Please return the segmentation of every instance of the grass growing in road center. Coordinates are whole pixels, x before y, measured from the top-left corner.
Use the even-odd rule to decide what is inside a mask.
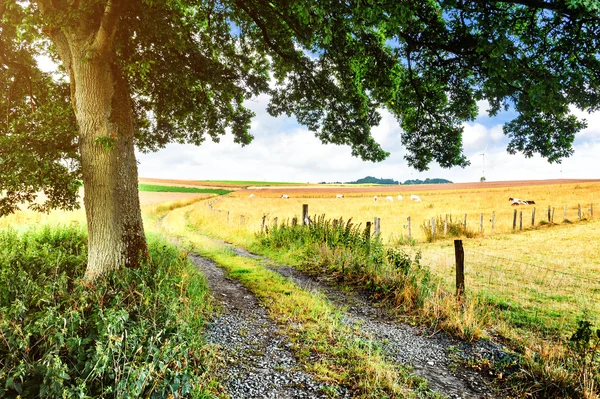
[[[411,375],[408,369],[386,361],[378,346],[366,338],[360,335],[351,327],[341,322],[341,312],[321,296],[304,290],[278,274],[264,267],[261,261],[237,256],[228,248],[221,243],[196,233],[195,226],[189,223],[188,217],[189,207],[172,210],[161,220],[168,234],[180,237],[201,255],[212,259],[227,270],[229,276],[237,279],[261,299],[294,346],[298,359],[304,367],[322,380],[345,386],[354,391],[354,397],[369,398],[434,398],[439,396],[428,389],[424,380]]]

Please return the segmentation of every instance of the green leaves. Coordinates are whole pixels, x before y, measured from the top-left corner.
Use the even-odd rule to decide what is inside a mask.
[[[83,282],[88,238],[79,229],[67,228],[54,230],[46,229],[19,234],[9,231],[0,232],[0,333],[3,338],[0,343],[0,397],[16,396],[49,398],[66,397],[132,398],[145,397],[167,397],[178,393],[185,397],[193,389],[202,390],[200,379],[203,369],[200,352],[202,343],[199,335],[208,301],[205,284],[198,272],[176,248],[157,241],[150,242],[151,261],[137,269],[123,269],[108,275],[91,286]]]

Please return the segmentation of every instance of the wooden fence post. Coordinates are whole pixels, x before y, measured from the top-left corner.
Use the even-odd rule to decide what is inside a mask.
[[[517,211],[518,210],[514,209],[513,222],[513,232],[516,231],[516,225],[517,215]]]
[[[444,236],[447,236],[448,219],[448,214],[447,213],[445,217],[444,228]]]
[[[274,225],[274,228],[277,228],[278,221],[278,217],[274,217],[273,221]]]
[[[462,243],[462,240],[454,240],[455,253],[456,269],[456,296],[458,300],[462,300],[464,296],[465,285],[464,276],[464,251]]]
[[[369,241],[371,233],[370,234],[371,228],[371,223],[369,220],[367,223],[366,221],[365,236],[366,240]]]
[[[374,217],[374,223],[373,221],[374,231],[374,236],[379,235],[380,233],[380,218],[376,217]]]
[[[551,222],[553,225],[554,223],[554,217],[555,209],[556,208],[552,207]]]
[[[492,233],[496,232],[495,231],[495,211],[493,211],[492,214]]]
[[[431,227],[432,241],[435,237],[435,217],[432,217],[431,220]]]
[[[412,239],[412,235],[411,222],[411,218],[410,215],[407,219],[408,225],[408,238],[409,240]]]
[[[532,212],[532,227],[535,226],[535,215],[536,209],[537,208],[533,207]]]
[[[308,204],[303,204],[302,207],[302,224],[304,225],[308,225]]]
[[[523,211],[519,211],[519,230],[521,230],[522,232],[523,226]]]
[[[548,209],[548,223],[552,222],[551,221],[551,207],[549,204]]]
[[[582,218],[581,210],[581,206],[579,203],[578,206],[578,218],[581,222]]]
[[[261,232],[263,232],[265,227],[266,217],[266,215],[263,215],[262,219],[261,228]]]
[[[483,234],[483,213],[481,213],[480,216],[480,233]]]
[[[293,227],[297,226],[298,222],[298,219],[295,215],[292,219],[292,225]]]

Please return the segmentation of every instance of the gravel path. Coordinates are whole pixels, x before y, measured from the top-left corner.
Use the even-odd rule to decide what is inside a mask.
[[[477,357],[500,359],[508,356],[501,346],[488,342],[481,342],[474,345],[469,345],[454,339],[443,333],[432,334],[428,330],[399,323],[385,310],[374,306],[366,294],[341,292],[323,279],[317,279],[288,266],[275,265],[268,259],[251,253],[241,248],[229,246],[239,256],[265,260],[270,269],[291,280],[304,289],[321,293],[337,306],[345,310],[345,319],[347,323],[357,326],[364,335],[379,343],[388,358],[400,364],[414,366],[415,373],[428,381],[432,389],[451,398],[496,398],[480,374],[458,365],[450,356]]]
[[[339,397],[349,397],[344,390],[316,380],[310,375],[300,370],[286,337],[280,333],[279,328],[268,316],[267,312],[253,294],[237,281],[226,277],[222,269],[218,268],[214,262],[196,255],[190,255],[190,260],[200,268],[206,276],[212,296],[220,305],[220,312],[208,323],[205,333],[208,342],[220,346],[227,367],[219,372],[219,378],[227,390],[226,394],[233,399],[264,398],[290,399],[295,398],[325,398],[330,396],[324,393],[325,387],[329,392],[337,390]]]

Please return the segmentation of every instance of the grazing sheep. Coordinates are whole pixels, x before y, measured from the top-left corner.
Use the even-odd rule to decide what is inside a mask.
[[[397,198],[398,201],[402,201],[403,200],[403,196],[402,195],[398,195]]]
[[[338,194],[337,193],[336,198],[344,198],[344,195],[342,194]]]
[[[283,199],[289,199],[289,196],[285,194],[284,194],[280,197]]]
[[[250,198],[254,198],[254,194],[250,194],[249,197]]]
[[[376,196],[373,197],[374,202],[377,202],[378,201],[378,197]]]
[[[387,202],[393,202],[393,197],[391,196],[387,196],[386,199]]]
[[[417,202],[422,202],[421,198],[419,196],[415,195],[411,195],[410,198],[410,200]]]
[[[513,197],[509,198],[509,201],[511,201],[511,205],[515,206],[522,205],[531,205],[535,204],[535,201],[531,200],[523,200],[516,198],[511,198]]]

